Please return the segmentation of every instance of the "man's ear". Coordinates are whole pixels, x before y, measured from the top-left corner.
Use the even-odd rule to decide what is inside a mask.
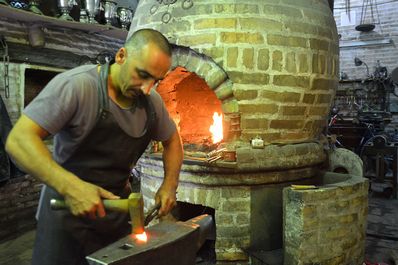
[[[117,52],[115,56],[115,62],[119,64],[121,64],[125,62],[127,54],[127,51],[125,47],[121,47]]]

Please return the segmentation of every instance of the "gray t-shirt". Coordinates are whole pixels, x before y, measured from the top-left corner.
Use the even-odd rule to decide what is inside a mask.
[[[98,95],[97,90],[99,75],[96,65],[83,65],[59,74],[49,82],[36,98],[24,109],[23,113],[51,134],[55,135],[54,140],[54,148],[53,157],[57,162],[61,164],[67,160],[73,153],[81,142],[88,134],[96,123],[98,108]],[[122,109],[109,98],[109,109],[121,128],[129,135],[133,137],[141,137],[145,132],[145,126],[147,118],[146,112],[144,108],[140,107],[133,109]],[[152,134],[153,140],[160,141],[166,140],[175,132],[176,128],[175,124],[169,115],[159,94],[153,88],[150,94],[150,98],[154,106],[156,114],[156,125]]]

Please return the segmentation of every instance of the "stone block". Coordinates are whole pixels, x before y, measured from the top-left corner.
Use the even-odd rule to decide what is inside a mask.
[[[310,86],[310,78],[306,76],[302,76],[284,75],[274,75],[273,78],[273,84],[277,86],[287,86],[294,87],[309,88]]]

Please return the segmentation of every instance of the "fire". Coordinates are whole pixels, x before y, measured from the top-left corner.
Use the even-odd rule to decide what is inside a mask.
[[[222,114],[218,114],[218,112],[215,112],[213,115],[213,123],[210,127],[209,130],[212,134],[212,139],[213,143],[217,143],[221,141],[223,138],[223,131],[222,118]]]
[[[146,232],[144,232],[140,234],[136,234],[134,235],[137,240],[141,242],[145,242],[143,243],[147,242],[148,237],[147,236]]]

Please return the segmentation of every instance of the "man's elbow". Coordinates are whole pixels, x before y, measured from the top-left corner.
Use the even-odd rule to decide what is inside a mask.
[[[7,137],[5,144],[5,149],[7,153],[12,157],[18,145],[18,134],[16,131],[15,133],[15,129],[12,129]]]

